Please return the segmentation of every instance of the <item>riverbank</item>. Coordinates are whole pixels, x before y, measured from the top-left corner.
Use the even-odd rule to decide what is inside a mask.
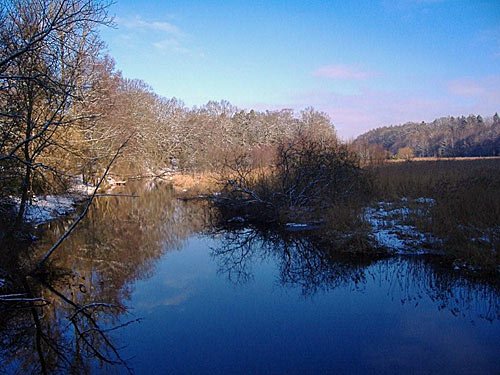
[[[38,195],[34,196],[29,200],[24,213],[24,223],[35,227],[68,215],[74,212],[79,205],[96,191],[94,186],[79,183],[73,185],[66,193],[57,195],[52,194],[46,195]],[[11,198],[3,203],[5,216],[14,215],[19,210],[20,198]]]
[[[500,158],[485,159],[445,160],[427,160],[408,163],[390,163],[368,169],[372,177],[373,191],[370,201],[354,214],[344,213],[346,236],[355,227],[359,233],[366,229],[367,237],[373,248],[382,249],[389,254],[437,254],[454,270],[472,273],[486,273],[498,276],[500,272],[500,258],[498,253],[500,238]],[[220,192],[224,184],[216,174],[173,175],[171,181],[178,197],[185,199],[204,196],[220,202]],[[298,215],[298,220],[283,220],[284,230],[303,231],[320,230],[317,225],[311,226],[304,215]],[[242,212],[226,216],[227,223],[245,225],[252,221]],[[327,223],[339,219],[339,210],[335,218],[323,211],[315,222]]]

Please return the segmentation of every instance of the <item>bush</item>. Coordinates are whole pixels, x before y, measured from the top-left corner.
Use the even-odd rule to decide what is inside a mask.
[[[307,222],[319,222],[332,215],[330,211],[339,205],[349,205],[355,201],[360,203],[370,190],[371,182],[366,172],[360,168],[358,156],[335,139],[315,139],[308,137],[300,136],[290,140],[282,141],[277,145],[274,161],[271,165],[255,166],[250,154],[236,156],[231,163],[227,163],[221,175],[224,186],[216,202],[225,217],[243,216],[246,220],[257,222],[274,222],[283,224],[290,221]]]

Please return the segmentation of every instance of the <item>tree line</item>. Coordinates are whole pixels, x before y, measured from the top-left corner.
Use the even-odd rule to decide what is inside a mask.
[[[402,125],[381,127],[369,131],[359,136],[354,142],[358,149],[372,149],[377,146],[393,155],[409,155],[420,157],[454,157],[477,156],[500,156],[500,117],[496,112],[492,117],[484,118],[479,115],[473,115],[456,117],[450,116],[437,119],[429,123],[424,122],[418,123],[412,121]]]
[[[179,99],[159,96],[143,81],[125,78],[115,67],[113,58],[107,55],[98,28],[114,24],[108,12],[111,2],[96,0],[5,0],[0,2],[0,209],[5,210],[16,198],[19,202],[16,217],[21,220],[33,194],[62,193],[76,182],[95,183],[117,151],[120,150],[120,157],[112,167],[112,173],[124,177],[148,176],[160,175],[173,169],[190,170],[207,170],[215,168],[227,157],[243,150],[261,155],[265,158],[281,140],[300,134],[313,134],[317,137],[330,137],[336,135],[328,115],[309,108],[297,114],[288,109],[269,111],[241,110],[226,101],[210,101],[204,106],[189,108]]]
[[[265,111],[241,109],[226,101],[211,101],[202,106],[188,107],[179,99],[162,97],[143,81],[125,78],[116,68],[113,58],[105,53],[105,47],[99,35],[99,28],[114,24],[108,12],[111,3],[106,0],[2,0],[0,4],[0,210],[18,200],[16,216],[21,221],[30,200],[36,194],[61,193],[77,182],[96,184],[119,149],[120,156],[111,168],[111,173],[122,178],[160,176],[173,170],[206,171],[217,169],[236,155],[249,154],[255,163],[272,164],[278,151],[288,140],[309,139],[319,143],[337,138],[329,116],[310,107],[298,113],[288,109]],[[375,129],[357,138],[352,144],[363,160],[384,159],[387,153],[420,156],[483,156],[500,154],[500,118],[496,115],[485,119],[476,115],[440,118],[430,123],[412,123]]]

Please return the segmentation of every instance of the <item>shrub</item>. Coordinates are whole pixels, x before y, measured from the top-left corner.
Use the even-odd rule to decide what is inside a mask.
[[[222,176],[224,186],[216,202],[226,216],[243,216],[249,221],[283,223],[291,221],[307,222],[324,220],[336,206],[350,204],[354,201],[361,202],[370,190],[371,182],[366,172],[360,168],[358,156],[335,139],[314,139],[309,137],[299,136],[293,139],[282,141],[277,145],[274,162],[270,165],[256,167],[250,155],[244,154],[235,157],[231,163],[226,163]]]

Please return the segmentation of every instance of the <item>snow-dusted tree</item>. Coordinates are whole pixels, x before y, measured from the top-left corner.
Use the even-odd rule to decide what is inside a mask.
[[[17,171],[20,180],[18,184],[21,201],[18,218],[22,218],[36,178],[45,179],[48,173],[61,176],[61,159],[56,154],[64,149],[68,152],[65,136],[70,135],[75,124],[85,118],[91,118],[93,114],[77,111],[79,104],[92,99],[91,81],[94,73],[95,60],[99,55],[102,45],[97,32],[98,26],[110,22],[107,13],[108,3],[96,0],[8,0],[1,3],[0,13],[2,20],[0,28],[0,162]]]

